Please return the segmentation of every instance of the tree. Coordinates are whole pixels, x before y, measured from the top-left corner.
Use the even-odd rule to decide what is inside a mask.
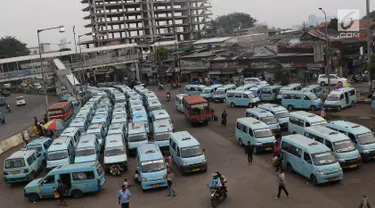
[[[327,27],[328,29],[332,29],[336,31],[337,31],[338,27],[338,19],[336,18],[334,18],[330,20],[330,22]]]
[[[5,58],[6,58],[29,55],[31,53],[30,52],[27,48],[25,43],[23,43],[14,37],[10,36],[5,36],[0,39],[0,59]]]
[[[168,48],[164,47],[158,47],[156,50],[155,55],[155,57],[156,55],[155,60],[159,61],[163,61],[168,59],[169,52]]]
[[[221,31],[221,30],[227,34],[230,34],[239,30],[247,28],[254,27],[257,20],[252,17],[248,14],[241,12],[233,12],[235,13],[225,14],[227,15],[218,16],[211,24],[211,25],[210,29],[215,32]]]
[[[280,81],[281,81],[281,85],[288,85],[290,82],[290,71],[286,69],[285,70],[280,62],[281,61],[276,60],[272,60],[267,63],[267,64],[270,68],[271,66],[272,72],[273,72],[275,76],[275,80]]]

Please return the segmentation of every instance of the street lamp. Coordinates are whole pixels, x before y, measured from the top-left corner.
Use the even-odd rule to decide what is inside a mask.
[[[328,81],[328,93],[329,93],[331,88],[330,77],[330,70],[331,58],[329,53],[330,53],[329,49],[329,45],[328,28],[326,12],[321,8],[318,9],[323,12],[325,19],[325,30],[326,46],[326,55],[327,59],[326,70],[326,74]]]
[[[43,86],[43,90],[45,98],[46,114],[48,120],[49,120],[48,109],[48,98],[46,88],[45,80],[44,69],[43,65],[42,54],[40,40],[40,33],[44,31],[53,30],[58,29],[60,33],[64,33],[65,31],[65,29],[63,25],[55,27],[52,27],[40,29],[37,30],[38,45],[39,51],[39,55],[41,66],[41,70]]]

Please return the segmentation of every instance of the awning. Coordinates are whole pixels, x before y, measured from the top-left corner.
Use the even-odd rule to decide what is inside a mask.
[[[169,67],[166,72],[167,73],[180,72],[181,71],[179,67]]]
[[[181,73],[184,74],[191,74],[191,71],[182,70]]]

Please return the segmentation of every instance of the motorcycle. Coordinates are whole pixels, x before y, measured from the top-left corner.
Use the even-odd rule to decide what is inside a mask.
[[[351,80],[351,82],[350,80],[351,84],[357,84],[355,83],[361,84],[363,81],[363,77],[360,75],[354,75]]]
[[[5,118],[4,114],[0,113],[0,122],[1,124],[5,124]]]
[[[9,114],[11,111],[11,106],[8,104],[6,107],[6,110]]]
[[[167,94],[166,97],[167,101],[169,102],[171,98],[170,94]]]
[[[164,90],[164,88],[162,84],[158,84],[158,90]]]
[[[111,175],[115,176],[119,176],[123,170],[123,168],[122,168],[118,165],[113,165],[110,167],[110,171]]]
[[[211,206],[214,208],[215,208],[227,198],[227,191],[222,186],[221,190],[218,188],[210,189],[210,196]],[[223,193],[220,193],[221,192]]]

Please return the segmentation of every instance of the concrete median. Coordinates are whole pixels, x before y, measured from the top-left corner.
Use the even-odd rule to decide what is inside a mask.
[[[22,132],[12,136],[13,137],[8,138],[4,140],[0,141],[0,155],[15,147],[16,147],[22,144],[26,141],[30,140],[32,137],[29,132],[32,132],[33,128],[31,127],[26,130],[22,131]]]

